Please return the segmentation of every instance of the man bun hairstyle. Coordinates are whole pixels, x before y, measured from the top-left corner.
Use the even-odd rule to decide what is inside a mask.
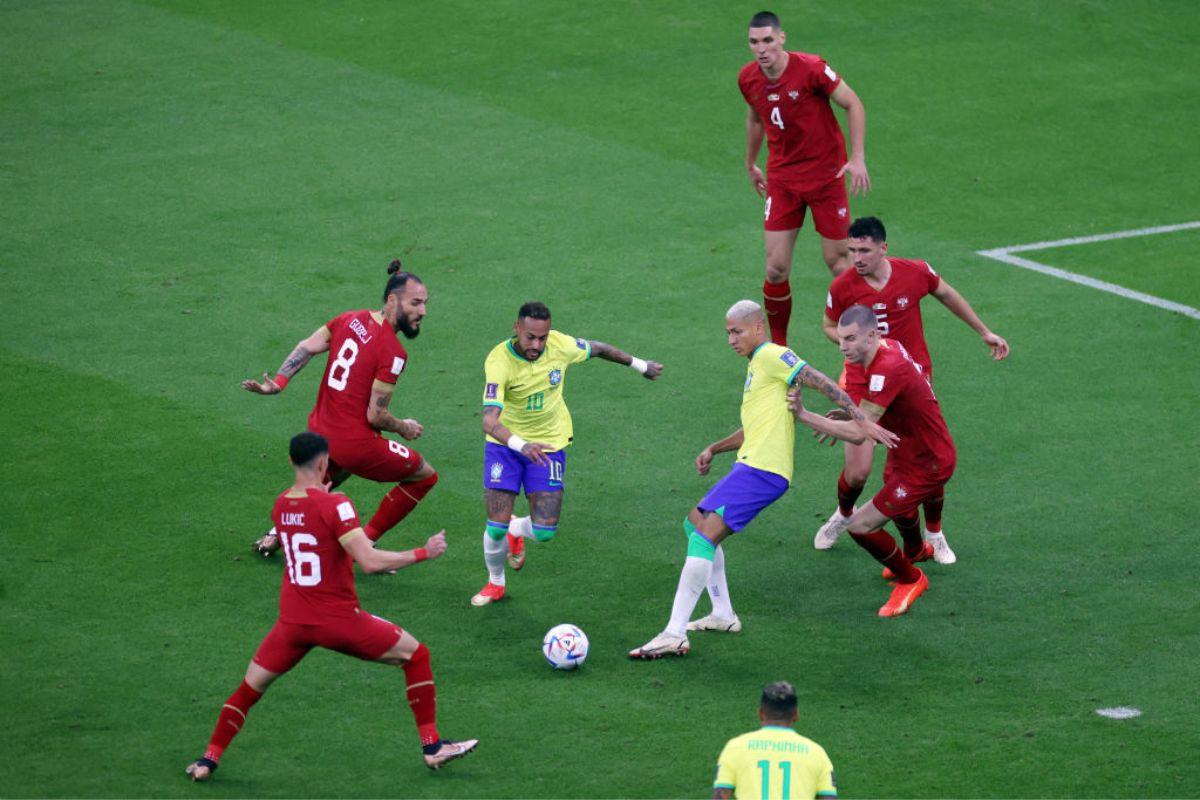
[[[842,313],[839,319],[838,324],[842,326],[850,326],[852,325],[870,330],[874,330],[878,328],[878,321],[872,309],[865,305],[861,304],[857,304],[849,307]]]
[[[877,217],[869,216],[855,219],[851,224],[848,234],[849,238],[869,238],[878,243],[886,243],[886,230],[884,224]]]
[[[769,719],[776,720],[789,720],[796,711],[798,704],[796,690],[791,684],[785,681],[780,681],[764,685],[760,704],[765,716]]]
[[[389,276],[383,295],[383,301],[386,302],[388,296],[394,293],[402,293],[410,281],[423,285],[422,279],[410,272],[404,271],[401,259],[393,259],[387,269]]]
[[[310,464],[321,455],[328,452],[328,442],[322,435],[308,431],[293,436],[289,445],[289,457],[293,465],[297,467],[303,467]]]
[[[748,27],[753,28],[769,27],[775,30],[781,30],[779,16],[769,11],[760,11],[753,16]]]
[[[527,318],[547,321],[551,319],[550,311],[546,305],[539,301],[527,301],[519,308],[517,321]]]

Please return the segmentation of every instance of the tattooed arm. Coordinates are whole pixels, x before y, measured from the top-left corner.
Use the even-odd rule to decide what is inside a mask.
[[[394,432],[409,440],[419,438],[423,431],[423,427],[414,419],[400,419],[392,415],[388,407],[394,391],[394,385],[376,379],[372,386],[371,395],[366,414],[368,423],[377,430]]]
[[[818,391],[849,415],[851,422],[846,424],[854,426],[862,438],[878,442],[890,448],[895,446],[899,439],[896,435],[878,425],[875,420],[869,418],[853,401],[845,391],[821,372],[806,364],[796,376],[795,386],[789,394],[789,398],[792,408],[798,419],[803,407],[800,396],[799,384]]]
[[[611,345],[593,340],[588,342],[592,355],[612,362],[635,368],[649,380],[655,380],[662,372],[663,367],[660,363],[653,361],[643,361]]]
[[[331,334],[327,326],[322,326],[309,337],[299,342],[277,370],[275,379],[271,378],[264,372],[262,381],[246,380],[241,383],[243,388],[254,393],[269,395],[281,392],[288,381],[303,368],[314,355],[325,352],[329,349]]]

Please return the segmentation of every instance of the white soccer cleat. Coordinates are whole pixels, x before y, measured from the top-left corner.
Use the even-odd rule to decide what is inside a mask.
[[[690,645],[686,636],[675,636],[664,631],[659,634],[642,646],[629,652],[629,657],[633,659],[642,659],[649,660],[658,659],[668,655],[679,656],[686,655],[690,650]]]
[[[478,739],[468,739],[470,740],[458,741],[442,740],[440,748],[435,753],[423,756],[426,767],[432,770],[437,770],[450,761],[466,756],[474,750],[478,744]]]
[[[840,534],[846,530],[850,517],[841,515],[840,509],[836,509],[828,521],[819,529],[814,539],[813,545],[816,550],[830,550],[836,543]]]
[[[944,532],[938,532],[936,533],[925,530],[925,536],[926,542],[932,545],[934,551],[933,558],[937,563],[946,565],[955,563],[957,558],[954,552],[950,547],[944,536]]]
[[[721,618],[711,614],[705,617],[689,622],[687,626],[687,631],[712,631],[734,633],[739,633],[742,629],[742,624],[736,614],[731,619]]]
[[[265,557],[273,556],[275,552],[279,549],[281,545],[279,537],[276,533],[274,527],[271,530],[255,541],[252,547],[255,552]]]

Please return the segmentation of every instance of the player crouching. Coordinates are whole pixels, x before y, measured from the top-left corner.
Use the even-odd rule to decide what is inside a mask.
[[[920,367],[899,342],[881,337],[873,311],[865,305],[854,305],[842,312],[837,325],[838,344],[847,362],[847,387],[853,395],[862,397],[860,409],[867,418],[881,423],[900,437],[899,444],[888,451],[882,487],[870,502],[855,511],[847,525],[851,537],[888,570],[895,586],[887,602],[878,611],[881,618],[903,615],[928,587],[928,577],[912,563],[926,554],[918,526],[900,529],[905,543],[902,549],[882,527],[889,519],[911,516],[925,499],[940,497],[956,466],[956,450],[934,394]],[[797,391],[788,395],[796,419],[819,432],[857,444],[865,440],[859,428],[848,422],[830,419],[806,410]]]
[[[216,770],[223,752],[245,723],[249,711],[276,679],[291,669],[314,647],[323,647],[363,659],[401,667],[405,674],[408,701],[416,722],[426,766],[434,770],[471,752],[479,742],[474,739],[458,742],[441,739],[436,724],[436,692],[428,648],[403,629],[360,608],[354,584],[353,562],[369,573],[392,571],[441,556],[446,550],[444,530],[431,537],[424,547],[402,552],[377,550],[364,533],[350,499],[324,489],[324,477],[329,465],[329,445],[324,437],[307,431],[291,439],[290,456],[296,482],[276,500],[272,516],[287,561],[280,594],[280,615],[248,666],[243,682],[222,706],[215,729],[203,756],[188,766],[185,773],[195,781],[207,781]]]

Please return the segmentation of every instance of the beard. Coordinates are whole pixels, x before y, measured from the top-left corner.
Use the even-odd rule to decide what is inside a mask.
[[[401,317],[397,322],[397,329],[402,332],[407,339],[416,339],[420,332],[420,327],[419,329],[420,319],[415,324],[405,317]]]

